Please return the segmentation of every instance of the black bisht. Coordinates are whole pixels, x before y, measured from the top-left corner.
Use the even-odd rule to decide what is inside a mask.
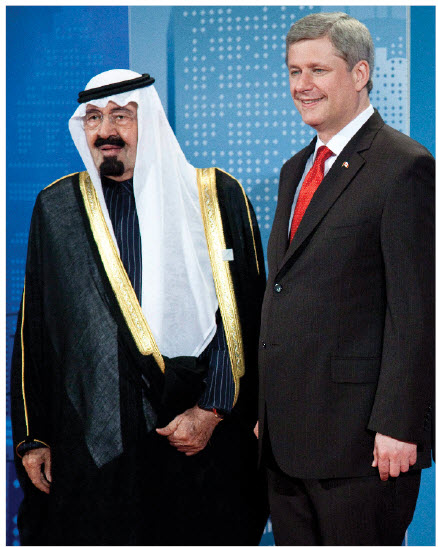
[[[154,431],[155,427],[165,425],[177,414],[196,403],[202,391],[208,363],[189,357],[165,359],[166,371],[163,376],[153,357],[140,354],[123,317],[98,253],[78,185],[78,174],[65,177],[39,194],[35,207],[30,232],[26,271],[25,318],[22,326],[22,308],[19,315],[12,365],[12,404],[14,444],[35,439],[51,446],[53,482],[50,495],[43,494],[31,484],[18,457],[16,467],[25,496],[20,508],[18,524],[22,544],[38,545],[250,545],[259,543],[267,516],[265,500],[257,468],[257,441],[252,431],[257,415],[257,352],[259,319],[265,281],[263,255],[255,216],[250,205],[253,227],[251,231],[248,219],[248,210],[240,187],[229,175],[216,169],[218,197],[227,248],[233,248],[234,258],[230,265],[242,331],[246,371],[241,381],[239,398],[230,416],[218,425],[207,447],[199,455],[188,457],[179,453]],[[23,404],[23,374],[26,388],[26,413]],[[255,262],[254,241],[257,250],[259,269]]]

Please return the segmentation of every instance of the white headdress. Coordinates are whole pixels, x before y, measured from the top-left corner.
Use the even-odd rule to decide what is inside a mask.
[[[136,162],[134,172],[134,191],[141,235],[142,265],[142,308],[161,353],[169,357],[185,355],[198,356],[212,339],[216,331],[215,315],[218,305],[201,214],[197,186],[195,169],[187,161],[169,124],[154,86],[149,86],[89,101],[96,106],[103,109],[110,100],[120,106],[134,101],[138,106],[138,138]],[[101,181],[87,144],[82,121],[86,108],[85,102],[79,106],[69,122],[70,132],[96,190],[105,219],[115,244],[117,244],[103,194]],[[86,90],[140,77],[138,73],[128,70],[110,70],[91,79]]]

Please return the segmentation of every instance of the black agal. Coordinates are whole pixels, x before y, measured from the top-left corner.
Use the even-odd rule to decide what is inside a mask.
[[[154,83],[155,79],[148,74],[144,74],[140,77],[122,81],[79,92],[78,101],[80,103],[88,102],[93,99],[97,99],[133,90],[139,88],[146,87]]]

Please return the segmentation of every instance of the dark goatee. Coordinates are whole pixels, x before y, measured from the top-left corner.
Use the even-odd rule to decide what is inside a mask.
[[[100,176],[113,177],[118,177],[124,174],[125,168],[123,162],[119,160],[115,157],[106,157],[100,165],[99,169],[100,173]]]

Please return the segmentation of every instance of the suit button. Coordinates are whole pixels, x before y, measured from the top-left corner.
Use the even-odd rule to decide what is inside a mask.
[[[265,350],[266,348],[267,347],[265,342],[264,343],[263,341],[262,346]]]
[[[283,288],[281,284],[277,283],[274,286],[274,288],[275,292],[279,293],[281,292]]]

